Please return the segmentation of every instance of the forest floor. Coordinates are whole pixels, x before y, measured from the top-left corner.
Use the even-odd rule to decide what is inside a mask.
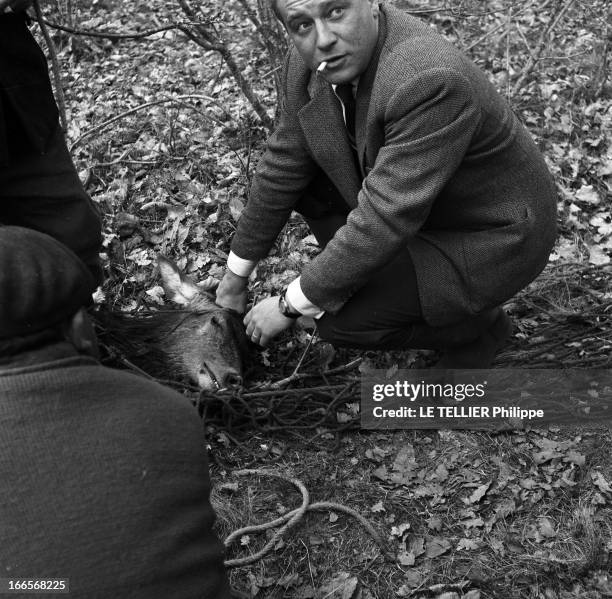
[[[303,496],[293,482],[264,475],[237,476],[235,472],[248,467],[302,481],[315,501],[330,501],[360,512],[381,536],[383,550],[357,518],[339,509],[310,512],[257,563],[232,569],[232,584],[250,597],[325,598],[559,599],[612,597],[612,440],[609,428],[547,427],[484,432],[439,430],[357,431],[359,375],[369,368],[401,369],[430,364],[433,355],[415,352],[336,352],[303,330],[284,337],[271,349],[256,351],[245,391],[259,394],[250,405],[256,417],[238,409],[207,420],[220,535],[254,522],[266,522],[300,505]],[[155,269],[155,254],[164,253],[197,279],[222,275],[229,244],[267,134],[216,51],[203,49],[174,28],[138,40],[54,33],[66,97],[69,144],[82,180],[104,216],[105,283],[96,301],[125,310],[164,305]],[[397,0],[395,4],[428,20],[486,70],[540,146],[559,188],[559,238],[543,277],[505,307],[517,324],[510,348],[497,359],[496,367],[609,368],[612,361],[612,217],[612,82],[610,75],[612,16],[605,0],[555,0],[516,2],[492,0],[420,1]],[[215,3],[199,2],[203,14],[215,15],[215,26],[272,118],[275,107],[275,68],[240,2]],[[111,32],[142,31],[186,20],[172,1],[86,0],[69,16],[53,8],[47,17],[83,31]],[[302,220],[293,216],[269,258],[259,266],[251,284],[252,300],[282,290],[317,251]],[[228,552],[228,558],[253,555],[271,536],[243,534]],[[303,355],[302,375],[284,393],[269,393],[271,383],[289,375]]]

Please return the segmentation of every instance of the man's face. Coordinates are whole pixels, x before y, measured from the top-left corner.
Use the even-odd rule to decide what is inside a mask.
[[[317,69],[322,62],[327,61],[327,66],[321,73],[330,82],[336,84],[348,83],[354,80],[364,72],[370,62],[377,41],[379,8],[377,0],[277,0],[277,6],[287,30],[301,56],[309,67]]]

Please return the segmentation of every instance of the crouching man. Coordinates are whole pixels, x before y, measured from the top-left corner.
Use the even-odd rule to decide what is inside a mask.
[[[439,367],[487,367],[511,332],[511,323],[499,306],[535,278],[545,266],[556,235],[556,196],[553,181],[534,142],[482,71],[426,24],[376,0],[270,0],[294,45],[287,56],[281,120],[257,168],[246,207],[233,240],[226,273],[218,289],[217,302],[224,307],[245,311],[247,278],[257,261],[266,256],[293,209],[303,214],[322,249],[282,295],[257,302],[244,319],[252,340],[264,346],[301,314],[317,317],[320,336],[336,345],[366,348],[429,348],[445,350]]]
[[[127,373],[102,367],[96,359],[96,341],[83,306],[88,304],[95,285],[91,272],[70,250],[48,235],[19,227],[0,227],[0,531],[0,578],[13,580],[68,579],[70,597],[87,599],[172,597],[198,599],[224,599],[230,596],[222,559],[222,546],[212,530],[214,515],[209,499],[210,484],[201,423],[196,412],[183,397],[159,385]]]

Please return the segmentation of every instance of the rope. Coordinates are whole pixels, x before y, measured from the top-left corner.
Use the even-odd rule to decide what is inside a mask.
[[[300,492],[302,496],[302,502],[300,507],[288,512],[276,519],[265,523],[246,526],[236,530],[229,535],[223,543],[227,549],[233,542],[247,534],[260,533],[279,527],[272,537],[261,550],[248,557],[227,560],[223,563],[228,568],[240,567],[252,564],[266,556],[274,547],[279,539],[290,529],[300,523],[307,512],[318,511],[316,512],[337,511],[350,516],[360,523],[380,548],[384,556],[391,561],[395,561],[395,557],[387,548],[382,538],[369,521],[355,510],[346,506],[332,502],[317,502],[311,504],[308,490],[299,479],[289,477],[279,473],[258,469],[237,470],[234,476],[248,476],[252,475],[279,478],[293,484]]]

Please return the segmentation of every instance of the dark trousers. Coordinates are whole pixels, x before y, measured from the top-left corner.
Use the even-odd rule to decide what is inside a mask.
[[[367,284],[355,293],[336,315],[326,313],[318,320],[317,325],[321,338],[338,346],[377,349],[407,348],[413,331],[413,324],[422,320],[416,276],[412,261],[407,250],[402,250],[389,264],[374,275]],[[306,219],[319,244],[324,247],[334,234],[346,221],[345,215],[332,214],[319,220]]]
[[[22,15],[1,15],[0,20],[0,223],[31,228],[51,235],[72,249],[92,271],[98,283],[103,279],[98,255],[101,245],[101,220],[97,210],[81,184],[59,126],[57,109],[53,97],[45,58],[29,31]]]
[[[492,310],[445,327],[432,327],[423,320],[416,272],[408,249],[403,249],[350,298],[337,314],[325,313],[317,322],[320,337],[336,346],[369,349],[446,349],[461,346],[476,340],[491,324],[497,313]],[[325,247],[337,230],[345,224],[350,209],[333,184],[324,174],[320,174],[297,205],[296,210],[302,214],[321,247]]]
[[[367,284],[356,292],[336,315],[326,313],[316,322],[321,338],[338,346],[377,349],[407,348],[413,335],[413,324],[423,322],[415,270],[408,249],[399,252],[394,259],[370,279]],[[345,224],[350,209],[335,187],[322,173],[311,185],[307,193],[296,206],[296,210],[302,214],[321,247],[325,247],[337,230]]]

